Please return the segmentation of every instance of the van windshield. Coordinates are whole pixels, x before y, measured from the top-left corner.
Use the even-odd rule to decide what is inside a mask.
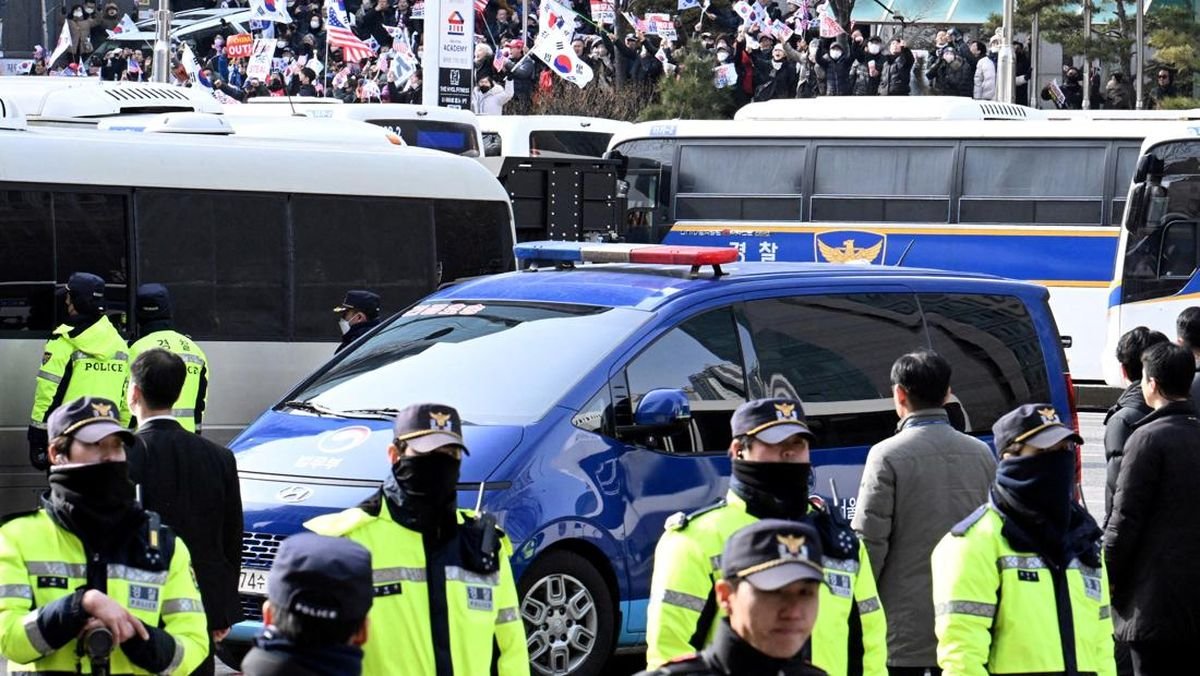
[[[366,121],[375,125],[384,127],[400,136],[407,145],[432,149],[470,157],[478,157],[480,153],[475,128],[468,124],[441,121],[409,119],[371,119]]]
[[[291,399],[328,411],[350,414],[386,413],[422,401],[443,402],[458,408],[465,420],[475,424],[525,424],[540,419],[560,398],[623,340],[650,318],[651,314],[626,308],[536,303],[459,302],[415,305],[304,385]]]

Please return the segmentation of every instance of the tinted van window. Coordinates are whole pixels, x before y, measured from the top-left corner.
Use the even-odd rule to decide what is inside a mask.
[[[767,397],[792,397],[802,401],[818,436],[817,448],[872,444],[892,434],[897,420],[891,398],[890,367],[899,354],[927,346],[919,308],[912,293],[874,293],[870,294],[801,296],[753,301],[744,305],[758,362],[759,385]]]
[[[922,293],[918,295],[934,348],[953,365],[951,387],[967,415],[969,431],[978,434],[990,434],[992,424],[1003,414],[1022,404],[1051,401],[1051,394],[1043,351],[1032,319],[1022,301],[1016,297],[1006,296]]]

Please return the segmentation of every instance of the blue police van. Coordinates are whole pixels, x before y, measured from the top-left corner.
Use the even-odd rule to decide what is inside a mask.
[[[496,517],[511,538],[534,674],[598,674],[613,651],[644,643],[653,551],[668,515],[709,505],[726,491],[731,413],[747,399],[782,395],[801,399],[814,433],[815,491],[852,517],[861,469],[871,445],[893,434],[897,421],[889,380],[891,362],[906,351],[932,347],[953,363],[952,391],[965,413],[967,431],[986,440],[996,418],[1021,403],[1048,401],[1077,421],[1061,342],[1043,287],[982,275],[902,268],[808,263],[738,263],[733,248],[541,242],[516,247],[525,270],[463,282],[443,289],[396,315],[323,366],[234,440],[246,519],[240,589],[247,621],[236,626],[225,652],[247,645],[258,629],[268,570],[278,544],[313,516],[354,506],[373,494],[389,471],[390,415],[419,400],[446,403],[460,410],[470,454],[463,459],[459,499],[463,507],[481,506]]]

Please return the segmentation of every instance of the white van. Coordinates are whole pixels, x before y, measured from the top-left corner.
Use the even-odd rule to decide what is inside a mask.
[[[602,118],[548,115],[513,116],[507,115],[489,115],[478,118],[483,137],[484,164],[498,173],[505,157],[602,157],[613,134],[631,127],[631,123]]]
[[[483,144],[478,118],[470,111],[420,105],[383,103],[345,104],[333,98],[290,97],[255,97],[242,104],[225,105],[225,112],[231,116],[291,116],[298,113],[310,117],[355,120],[384,127],[403,138],[407,145],[433,149],[470,157],[481,157]]]

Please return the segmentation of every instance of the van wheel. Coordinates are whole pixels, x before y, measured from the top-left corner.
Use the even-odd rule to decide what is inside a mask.
[[[616,615],[612,593],[599,572],[579,555],[561,550],[551,552],[535,561],[526,571],[519,584],[521,602],[520,611],[525,627],[532,673],[546,676],[596,676],[601,673],[613,650]]]

